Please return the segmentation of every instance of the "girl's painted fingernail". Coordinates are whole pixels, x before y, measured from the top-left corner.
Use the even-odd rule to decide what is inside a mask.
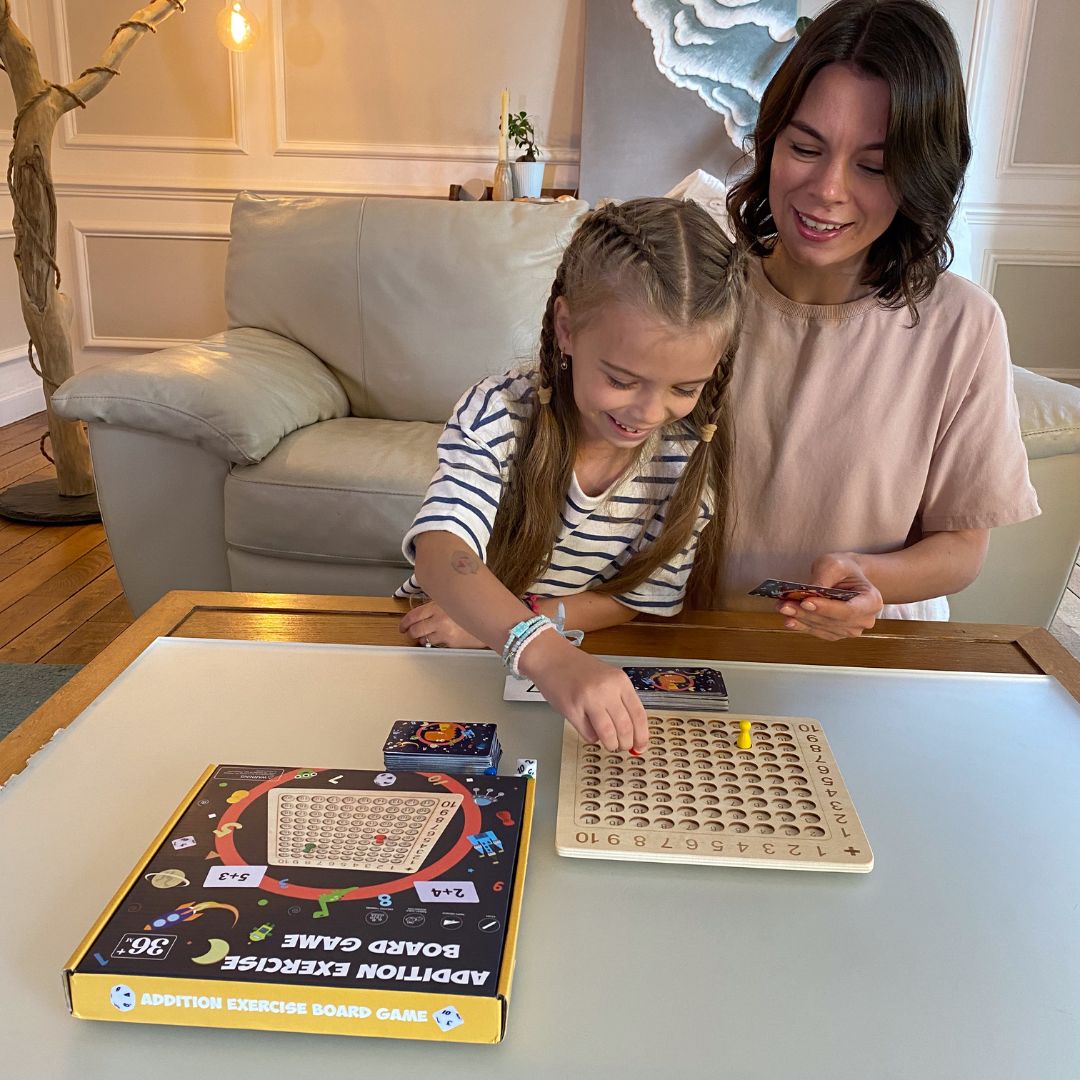
[[[817,610],[816,604],[808,600],[802,603],[802,608],[807,611],[813,612]]]

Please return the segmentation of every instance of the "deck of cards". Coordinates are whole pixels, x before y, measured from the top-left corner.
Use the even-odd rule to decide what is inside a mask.
[[[858,595],[857,591],[775,579],[766,579],[747,595],[756,595],[778,600],[786,600],[797,602],[813,597],[846,601],[853,599]]]
[[[646,709],[676,709],[688,707],[698,710],[725,712],[729,710],[729,698],[724,680],[719,669],[704,666],[668,667],[658,666],[627,666],[623,668]]]
[[[433,771],[472,775],[495,774],[502,752],[495,724],[444,722],[431,722],[400,720],[394,723],[383,747],[385,769],[389,771]]]

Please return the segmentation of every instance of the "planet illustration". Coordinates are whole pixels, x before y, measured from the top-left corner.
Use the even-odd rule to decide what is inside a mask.
[[[182,871],[177,869],[168,869],[144,874],[144,879],[149,881],[157,889],[167,889],[179,886],[189,886],[190,882]]]
[[[207,943],[208,947],[207,951],[200,956],[192,957],[192,962],[200,964],[210,964],[220,962],[229,952],[229,943],[223,939],[217,938],[210,938]]]

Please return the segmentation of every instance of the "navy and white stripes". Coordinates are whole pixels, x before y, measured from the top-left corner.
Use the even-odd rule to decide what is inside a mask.
[[[515,371],[478,382],[462,397],[438,442],[438,466],[421,507],[402,544],[408,561],[415,562],[414,538],[423,531],[445,531],[460,537],[483,561],[499,502],[509,477],[509,466],[529,410],[535,406],[535,391],[526,373]],[[685,467],[695,437],[675,433],[661,438],[651,458],[641,461],[635,474],[598,496],[585,495],[574,477],[561,516],[561,526],[547,571],[528,590],[547,597],[579,593],[613,577],[637,549],[654,541],[662,528],[664,507]],[[697,537],[711,515],[710,507],[703,503],[694,543],[636,588],[614,598],[632,608],[666,616],[681,610]],[[394,594],[402,598],[421,591],[413,575]]]

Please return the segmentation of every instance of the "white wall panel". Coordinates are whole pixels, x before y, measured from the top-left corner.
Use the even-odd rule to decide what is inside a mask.
[[[1077,0],[1038,0],[1034,9],[1022,96],[1011,159],[1015,165],[1072,165],[1080,172],[1080,124],[1063,99],[1065,94],[1070,105],[1075,99],[1077,86],[1076,65],[1080,50],[1080,18],[1077,14]]]
[[[84,225],[76,223],[74,229],[86,334],[84,344],[88,347],[121,347],[155,349],[212,335],[226,329],[226,320],[223,297],[227,235],[198,230],[112,225]]]
[[[61,125],[52,156],[59,215],[57,258],[76,308],[76,368],[220,327],[220,267],[232,199],[238,190],[343,195],[358,193],[444,197],[450,183],[492,175],[499,88],[510,86],[513,105],[535,115],[549,159],[547,184],[576,187],[586,0],[456,0],[452,3],[403,5],[399,0],[245,0],[264,28],[261,44],[239,58],[229,57],[212,31],[220,0],[191,0],[186,9],[136,44],[112,86]],[[1080,171],[1056,159],[1070,157],[1078,128],[1069,124],[1068,104],[1075,96],[1075,35],[1080,9],[1075,0],[940,0],[967,62],[978,150],[969,181],[971,252],[977,274],[989,271],[993,258],[1079,258]],[[45,77],[61,80],[96,62],[116,23],[131,14],[143,0],[13,0],[14,17],[35,44]],[[138,316],[122,308],[124,290],[134,285],[127,260],[141,278],[165,270],[155,260],[180,259],[181,292],[155,289]],[[0,343],[0,411],[28,390]],[[10,256],[0,244],[0,319],[10,320]],[[0,78],[0,138],[13,110],[5,81]],[[1044,130],[1032,121],[1057,100],[1065,109]],[[1009,108],[1031,119],[1009,126]],[[799,7],[817,11],[823,0],[808,0]],[[1062,51],[1069,62],[1063,74],[1055,66]]]
[[[354,153],[399,153],[415,147],[414,156],[455,154],[468,158],[491,158],[497,142],[499,89],[511,87],[511,108],[529,110],[549,159],[575,160],[580,142],[584,0],[551,0],[546,4],[492,3],[488,0],[458,0],[453,4],[430,4],[421,9],[390,0],[274,0],[276,26],[283,45],[277,53],[281,145],[290,152],[349,146]]]
[[[84,109],[70,111],[63,121],[62,138],[64,146],[96,146],[112,149],[128,149],[236,152],[239,148],[235,112],[239,79],[232,55],[218,45],[215,33],[216,4],[192,4],[181,16],[175,16],[154,35],[146,34],[123,61],[121,73]],[[54,42],[62,82],[68,82],[89,66],[97,64],[116,26],[132,14],[131,0],[96,0],[92,6],[80,0],[51,0]]]
[[[1080,256],[1045,254],[1033,255],[1002,252],[995,255],[993,263],[993,291],[1005,315],[1014,362],[1023,366],[1039,368],[1057,378],[1080,380]]]

